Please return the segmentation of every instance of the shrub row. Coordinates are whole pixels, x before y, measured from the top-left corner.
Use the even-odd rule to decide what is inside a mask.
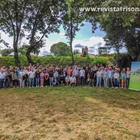
[[[45,57],[34,56],[33,58],[32,56],[32,60],[36,63],[39,63],[43,65],[49,64],[50,66],[50,64],[62,66],[71,65],[71,57],[69,56],[56,56],[58,57],[54,56],[43,56]],[[113,58],[109,57],[94,57],[92,58],[89,56],[86,57],[74,56],[75,60],[76,63],[80,65],[88,64],[90,65],[94,65],[98,63],[101,63],[105,65],[108,64],[109,59],[110,60],[113,60]],[[14,61],[14,57],[10,56],[6,56],[4,57],[0,57],[0,66],[4,66],[3,65],[7,66],[11,65],[15,66]],[[27,60],[26,56],[21,56],[20,58],[19,56],[21,67],[29,65]]]

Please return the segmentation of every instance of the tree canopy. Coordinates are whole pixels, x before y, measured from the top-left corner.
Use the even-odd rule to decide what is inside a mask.
[[[53,44],[51,47],[50,51],[56,56],[70,56],[71,55],[70,48],[66,43],[60,42],[59,43]]]

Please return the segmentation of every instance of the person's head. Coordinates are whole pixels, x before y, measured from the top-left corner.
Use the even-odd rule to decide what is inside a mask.
[[[115,73],[118,73],[118,71],[119,70],[115,69]]]
[[[131,68],[127,67],[127,71],[130,71],[130,69]]]

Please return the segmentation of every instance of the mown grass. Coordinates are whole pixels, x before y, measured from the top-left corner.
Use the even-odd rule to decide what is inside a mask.
[[[60,140],[140,140],[140,92],[136,91],[129,90],[115,89],[102,88],[84,87],[78,86],[80,87],[57,87],[53,88],[49,87],[39,88],[9,89],[4,89],[0,90],[0,131],[0,139],[3,140],[28,140],[55,140],[53,139]]]

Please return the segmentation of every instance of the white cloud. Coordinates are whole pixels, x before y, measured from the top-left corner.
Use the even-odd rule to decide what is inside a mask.
[[[47,37],[46,42],[45,47],[44,47],[40,49],[41,53],[44,51],[46,51],[50,52],[50,49],[53,44],[60,42],[60,39],[55,40],[51,40],[48,38]]]
[[[13,42],[12,37],[9,37],[7,33],[6,35],[5,33],[0,31],[1,40],[2,38],[5,42],[9,44],[8,46],[12,48],[13,44]],[[2,42],[0,45],[2,48],[2,49],[7,48]]]
[[[103,38],[104,37],[93,37],[95,36],[92,37],[85,41],[86,40],[74,40],[73,43],[73,49],[75,49],[74,46],[78,44],[85,46],[87,46],[92,52],[91,48],[88,47],[94,47],[94,52],[92,53],[97,54],[98,52],[98,50],[97,49],[102,46],[102,48],[105,44],[105,42]],[[80,51],[81,53],[81,48]]]

